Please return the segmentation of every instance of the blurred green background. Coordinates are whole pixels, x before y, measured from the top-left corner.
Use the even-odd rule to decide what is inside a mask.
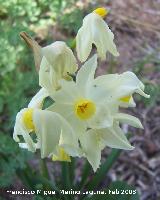
[[[160,91],[160,73],[159,34],[160,28],[158,22],[160,19],[158,12],[159,4],[153,4],[151,0],[147,3],[137,0],[136,7],[132,0],[126,1],[104,1],[96,1],[55,0],[10,0],[8,1],[0,0],[0,180],[1,196],[5,199],[11,199],[3,192],[7,188],[14,189],[18,187],[23,187],[23,183],[19,182],[17,175],[23,179],[22,175],[27,167],[26,163],[29,161],[33,167],[35,165],[34,161],[37,156],[30,153],[25,150],[19,149],[18,145],[13,141],[12,136],[15,118],[18,111],[26,106],[32,97],[38,90],[38,77],[34,65],[33,55],[31,51],[19,36],[20,31],[25,31],[35,38],[40,45],[44,46],[56,40],[64,40],[71,48],[74,41],[77,31],[81,25],[84,16],[99,5],[107,7],[110,11],[110,13],[106,20],[115,34],[115,40],[121,55],[118,59],[110,56],[107,57],[107,62],[102,62],[96,74],[102,74],[108,72],[122,72],[126,70],[133,70],[146,85],[146,90],[151,96],[151,100],[146,100],[136,96],[138,111],[134,110],[132,112],[142,119],[145,128],[143,132],[141,131],[130,130],[139,136],[134,135],[133,142],[141,152],[141,156],[147,157],[145,163],[137,156],[127,153],[128,157],[132,160],[132,156],[140,163],[145,164],[140,170],[133,172],[134,177],[131,183],[138,187],[144,200],[151,199],[152,195],[154,200],[158,197],[158,193],[159,185],[153,177],[147,174],[148,179],[143,177],[145,177],[143,169],[150,170],[156,177],[158,163],[152,166],[155,159],[159,158],[160,140],[157,134],[159,129],[160,119],[159,115],[160,107],[159,103]],[[123,173],[123,169],[118,172],[113,169],[112,173],[124,180]],[[122,155],[122,161],[129,171],[133,171],[131,165],[127,164]],[[149,185],[154,183],[154,187],[150,188],[151,194],[146,194]],[[141,183],[137,183],[136,175],[141,176]],[[141,13],[141,19],[139,19],[139,13]],[[128,13],[125,12],[128,8]],[[144,198],[143,194],[147,195]]]

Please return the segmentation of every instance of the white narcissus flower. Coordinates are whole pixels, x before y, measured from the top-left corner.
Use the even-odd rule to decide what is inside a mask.
[[[76,59],[73,54],[72,50],[68,47],[67,46],[64,42],[60,41],[57,41],[53,43],[52,44],[42,48],[42,58],[39,71],[39,82],[40,86],[46,88],[50,94],[51,92],[52,94],[53,90],[56,90],[60,88],[59,80],[62,79],[70,80],[71,78],[72,77],[68,75],[70,74],[74,74],[77,70],[77,66]]]
[[[41,110],[44,98],[48,97],[48,93],[43,87],[33,98],[29,104],[28,107],[23,109],[17,114],[16,119],[13,136],[14,140],[19,143],[19,147],[28,149],[30,151],[34,152],[38,149],[40,149],[42,158],[52,156],[57,153],[57,149],[61,149],[61,158],[65,161],[69,161],[69,155],[74,156],[79,156],[78,140],[75,136],[71,127],[68,122],[58,114],[50,111],[45,110]],[[35,133],[36,135],[36,142],[33,140],[31,135]],[[24,142],[21,142],[19,136],[22,135]]]
[[[113,40],[114,40],[114,35],[110,29],[109,28],[107,24],[103,19],[103,18],[107,13],[106,9],[104,8],[98,8],[91,13],[86,16],[83,20],[83,24],[82,26],[79,30],[76,37],[76,45],[77,55],[80,61],[83,62],[87,59],[92,49],[92,43],[96,46],[98,54],[99,57],[104,60],[106,57],[106,52],[108,51],[115,56],[119,56],[119,54],[116,48],[116,46]]]
[[[62,88],[58,91],[54,92],[51,96],[55,102],[48,110],[59,113],[61,115],[70,123],[78,137],[85,155],[95,171],[100,163],[100,159],[101,151],[104,147],[104,144],[112,147],[131,150],[133,148],[128,141],[126,137],[119,126],[119,122],[126,123],[135,127],[142,128],[142,124],[137,118],[127,114],[119,113],[119,107],[121,102],[125,102],[124,98],[129,95],[132,95],[133,92],[137,92],[142,95],[148,97],[143,91],[142,83],[138,79],[137,77],[134,81],[135,75],[128,80],[124,81],[124,75],[115,75],[115,80],[118,84],[115,83],[115,88],[110,90],[110,93],[107,92],[107,85],[103,85],[104,81],[102,75],[102,79],[94,79],[94,76],[97,65],[97,55],[95,55],[85,63],[79,70],[76,78],[76,82],[70,81],[71,82],[64,81],[66,80],[61,81]],[[111,87],[109,83],[108,88]]]
[[[140,81],[134,73],[129,71],[121,74],[110,74],[99,76],[94,80],[94,85],[96,85],[98,87],[102,87],[108,95],[108,97],[119,100],[119,102],[120,106],[124,107],[128,107],[128,106],[132,107],[136,106],[132,96],[133,93],[137,93],[147,98],[151,97],[143,92],[145,87],[144,84]]]

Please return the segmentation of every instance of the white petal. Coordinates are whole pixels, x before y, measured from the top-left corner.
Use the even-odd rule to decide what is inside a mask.
[[[129,107],[136,107],[136,104],[132,96],[131,96],[130,100],[128,104],[129,104]]]
[[[66,150],[64,151],[71,156],[76,157],[76,156],[80,157],[82,156],[82,152],[79,146],[78,137],[77,131],[75,129],[71,128],[70,124],[66,121],[65,123],[65,127],[68,128],[69,131],[67,133],[65,128],[64,132],[63,130],[60,136],[59,145],[61,147]]]
[[[77,88],[75,82],[71,81],[62,80],[60,81],[61,87],[61,89],[57,91],[56,91],[50,95],[52,99],[56,102],[63,104],[73,105],[77,99],[81,98],[81,96],[80,92]]]
[[[99,166],[100,165],[101,155],[101,148],[97,134],[95,134],[95,132],[91,130],[90,130],[86,132],[85,132],[80,139],[80,144],[81,142],[82,149],[84,152],[87,159],[91,165],[94,171],[95,172]]]
[[[28,108],[42,108],[42,104],[44,99],[48,96],[49,96],[49,95],[46,89],[45,88],[41,88],[37,94],[33,97],[28,106]]]
[[[62,79],[67,79],[67,77],[69,77],[68,73],[72,74],[76,72],[77,68],[76,58],[74,56],[72,51],[64,42],[58,41],[57,41],[43,48],[42,49],[43,56],[40,67],[39,76],[39,85],[45,88],[51,93],[55,90],[56,90],[60,87],[59,80]]]
[[[58,114],[50,111],[44,110],[36,110],[34,113],[33,119],[36,131],[37,136],[40,142],[41,150],[41,157],[43,158],[51,155],[56,151],[56,147],[59,145],[60,135],[63,134],[64,140],[64,144],[68,144],[68,140],[69,141],[71,145],[76,141],[76,138],[74,136],[73,131],[71,127],[66,121],[64,118],[63,118]],[[76,143],[74,144],[75,146],[78,145],[78,140],[76,145]]]
[[[103,143],[108,146],[114,148],[129,150],[135,149],[133,148],[135,147],[131,146],[126,137],[118,125],[117,124],[115,125],[111,128],[102,129],[97,131],[97,132],[103,140]]]
[[[73,144],[75,145],[67,144],[61,144],[60,147],[64,148],[66,153],[71,156],[74,157],[82,157],[83,155],[83,151],[82,153],[81,147],[80,149],[77,145]]]
[[[25,146],[26,144],[26,148],[27,147],[29,151],[35,152],[36,150],[36,142],[35,144],[31,137],[28,130],[26,129],[22,119],[23,118],[23,114],[26,109],[23,109],[19,112],[18,113],[16,117],[16,120],[14,128],[13,139],[17,142],[19,143],[20,141],[18,136],[21,135],[22,135],[22,138],[23,136],[25,142],[24,145]]]
[[[65,118],[72,127],[74,131],[74,134],[78,137],[85,131],[87,127],[86,127],[87,125],[85,121],[79,119],[75,114],[73,108],[74,110],[73,105],[68,105],[59,103],[55,103],[46,110],[49,110],[53,112],[55,112],[59,114]]]
[[[88,121],[89,127],[95,129],[99,129],[103,128],[110,127],[113,125],[113,114],[111,113],[110,112],[109,108],[103,104],[103,105],[96,106],[97,108],[96,114],[90,119]]]
[[[92,34],[90,28],[90,27],[86,22],[84,18],[83,23],[83,25],[79,30],[76,37],[76,48],[78,59],[82,62],[86,61],[92,49]]]
[[[76,59],[72,51],[65,43],[66,42],[59,41],[57,41],[53,43],[52,44],[47,46],[43,48],[42,49],[43,54],[54,70],[59,76],[66,75],[67,72],[71,73],[71,74],[75,72],[77,70],[77,66]]]
[[[92,82],[93,82],[96,68],[97,68],[97,54],[96,54],[86,62],[85,63],[80,69],[77,74],[76,80],[76,84],[78,89],[84,96],[87,88],[88,87],[89,87]]]
[[[98,104],[105,102],[103,101],[107,102],[108,98],[108,94],[106,92],[105,88],[98,86],[94,85],[92,80],[92,83],[91,83],[87,85],[89,87],[86,87],[86,95],[85,93],[86,98],[92,100],[94,102],[100,103]]]
[[[136,92],[142,96],[144,96],[146,98],[150,98],[150,95],[149,95],[145,93],[140,89],[138,89],[134,91]]]
[[[117,120],[122,123],[125,123],[137,128],[143,128],[143,127],[139,119],[133,116],[123,113],[118,113],[116,114],[114,119]]]
[[[58,88],[59,84],[58,86],[58,77],[57,79],[56,74],[50,65],[45,57],[43,57],[41,63],[39,73],[39,85],[47,90],[50,94],[57,88]]]
[[[19,143],[19,147],[21,148],[28,149],[29,148],[27,144],[25,143]]]
[[[19,143],[19,146],[20,148],[29,149],[29,147],[27,143]],[[37,149],[39,149],[40,148],[39,143],[35,143],[36,150]]]
[[[96,14],[92,13],[93,16],[94,14],[94,18],[92,22],[92,31],[93,43],[96,45],[99,57],[104,60],[105,60],[106,56],[106,52],[108,51],[114,55],[115,56],[119,56],[119,54],[116,48],[116,46],[113,40],[114,40],[114,35],[110,29],[109,28],[106,22],[101,17]]]
[[[108,98],[117,99],[121,98],[122,97],[131,95],[135,92],[140,94],[146,97],[149,97],[142,91],[144,90],[144,86],[143,84],[137,77],[133,72],[125,72],[121,74],[113,74],[100,76],[97,78],[95,80],[94,84],[98,86],[100,86],[106,89],[106,93],[108,94]]]

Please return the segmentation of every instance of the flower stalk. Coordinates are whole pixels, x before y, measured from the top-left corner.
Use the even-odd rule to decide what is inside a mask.
[[[41,175],[44,177],[49,180],[50,179],[48,169],[46,162],[46,160],[44,159],[40,159],[40,167]]]

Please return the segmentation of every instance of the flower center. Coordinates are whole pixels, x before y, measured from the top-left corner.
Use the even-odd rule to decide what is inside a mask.
[[[97,14],[103,18],[104,17],[108,14],[108,12],[104,7],[100,7],[100,8],[95,9],[93,12]]]
[[[28,108],[25,112],[24,110],[23,117],[23,121],[27,129],[31,131],[34,131],[35,129],[33,122],[33,117],[32,119],[33,113],[33,109],[32,108]]]
[[[131,95],[127,96],[125,96],[120,98],[119,100],[125,103],[129,103],[130,99],[131,99]]]
[[[80,119],[85,120],[90,118],[95,114],[96,108],[95,104],[91,101],[86,99],[81,99],[79,100],[75,103],[74,108],[75,113]]]

